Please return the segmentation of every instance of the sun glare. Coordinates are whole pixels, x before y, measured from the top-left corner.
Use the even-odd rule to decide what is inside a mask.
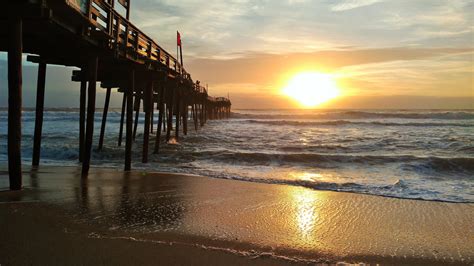
[[[315,72],[309,72],[305,73],[301,73],[296,75],[288,82],[287,86],[283,89],[283,93],[299,102],[303,107],[314,107],[330,100],[338,96],[340,93],[335,81],[331,75]]]

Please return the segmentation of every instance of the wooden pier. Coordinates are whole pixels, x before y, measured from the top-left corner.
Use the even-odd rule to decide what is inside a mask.
[[[130,22],[130,0],[8,0],[1,4],[0,21],[4,27],[0,27],[0,51],[8,51],[8,159],[10,187],[14,191],[22,188],[21,148],[22,74],[22,54],[28,53],[27,60],[39,64],[38,72],[35,129],[32,164],[37,167],[40,161],[44,100],[47,95],[47,88],[45,94],[45,82],[48,64],[78,67],[80,70],[72,72],[72,81],[77,82],[80,90],[80,106],[78,146],[83,177],[87,176],[90,165],[93,142],[94,117],[96,110],[96,101],[97,83],[106,90],[101,129],[97,149],[101,150],[103,146],[110,96],[114,92],[123,93],[118,146],[125,142],[124,155],[124,170],[131,170],[132,156],[132,146],[135,139],[140,112],[145,113],[144,125],[142,163],[148,162],[149,146],[152,141],[153,153],[158,153],[162,142],[168,141],[173,137],[178,140],[181,132],[186,135],[188,131],[188,121],[193,121],[194,131],[203,126],[208,119],[222,119],[230,117],[231,103],[228,98],[209,96],[206,89],[198,81],[194,81],[180,62]],[[158,114],[158,123],[153,126],[154,114]],[[173,128],[175,136],[171,136]]]

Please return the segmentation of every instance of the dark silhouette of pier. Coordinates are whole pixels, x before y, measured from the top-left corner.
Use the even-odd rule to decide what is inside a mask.
[[[79,145],[79,159],[82,164],[82,174],[85,178],[89,171],[93,141],[93,128],[96,105],[97,82],[106,90],[101,129],[97,150],[101,150],[103,146],[110,96],[113,88],[123,95],[118,146],[125,142],[124,157],[124,170],[131,170],[132,154],[132,145],[136,135],[138,120],[141,110],[145,114],[144,125],[142,163],[148,163],[150,141],[154,143],[152,152],[158,153],[162,141],[168,141],[173,137],[178,139],[181,132],[186,135],[188,131],[188,121],[192,119],[195,131],[204,125],[208,119],[218,119],[229,118],[231,103],[228,98],[220,97],[216,98],[209,96],[205,87],[201,86],[199,81],[194,81],[182,65],[182,52],[180,62],[130,22],[130,0],[8,0],[1,4],[0,19],[3,25],[0,29],[0,51],[8,51],[8,160],[10,187],[14,191],[22,188],[21,143],[22,80],[22,54],[28,53],[27,60],[39,64],[37,86],[36,111],[32,165],[38,167],[40,160],[41,143],[45,90],[45,81],[48,64],[79,67],[72,74],[72,81],[79,83],[80,92]],[[158,116],[158,123],[153,125],[155,110]],[[171,135],[174,127],[174,136]]]

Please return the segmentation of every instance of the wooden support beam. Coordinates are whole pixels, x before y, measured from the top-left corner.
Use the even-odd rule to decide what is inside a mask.
[[[199,106],[199,112],[200,126],[202,127],[204,124],[204,109],[202,103],[200,103]]]
[[[133,132],[133,140],[137,139],[136,138],[137,129],[139,120],[140,105],[141,101],[140,96],[137,92],[135,95],[135,99],[134,108],[136,113],[135,116]]]
[[[196,104],[197,115],[197,119],[199,119],[199,126],[202,127],[202,110],[201,105],[198,100],[198,104]]]
[[[204,100],[202,105],[203,111],[203,123],[204,125],[207,121],[209,117],[209,111],[208,107],[207,102],[208,101]]]
[[[21,142],[22,90],[22,61],[23,39],[22,18],[15,16],[13,16],[8,18],[8,71],[8,168],[10,187],[11,190],[20,190],[22,186],[21,147]]]
[[[126,105],[127,95],[124,91],[123,96],[121,112],[121,116],[119,132],[118,146],[120,147],[122,143],[123,130],[124,118]]]
[[[80,91],[80,98],[79,129],[79,162],[83,162],[84,150],[85,128],[85,124],[86,104],[86,97],[87,83],[84,79],[82,82],[81,80]],[[87,68],[83,68],[84,71]]]
[[[183,99],[183,108],[184,112],[182,116],[183,120],[183,133],[186,137],[187,133],[187,125],[188,119],[189,107],[187,103],[186,104],[186,99]]]
[[[46,68],[46,63],[42,62],[39,65],[38,70],[37,87],[36,108],[35,121],[34,140],[32,162],[32,166],[36,167],[39,166],[41,145],[42,132],[43,120],[44,102],[45,90]]]
[[[202,127],[202,112],[201,103],[200,105],[198,101],[198,105],[197,103],[196,106],[197,116],[196,121],[198,121],[198,129],[201,125]]]
[[[132,144],[132,140],[133,106],[133,95],[135,84],[135,72],[133,69],[130,73],[130,82],[129,86],[126,91],[127,98],[126,102],[127,106],[126,121],[126,137],[125,158],[125,162],[124,171],[131,171]]]
[[[167,113],[168,111],[167,123],[166,140],[167,142],[170,140],[172,127],[173,109],[173,103],[175,99],[176,89],[172,89],[172,90],[170,93],[168,89],[167,90],[170,95],[170,99],[167,104]]]
[[[153,135],[154,129],[154,104],[153,91],[152,93],[151,107],[150,122],[150,131]]]
[[[106,91],[106,96],[104,104],[103,114],[101,128],[100,135],[99,139],[98,150],[101,151],[103,147],[103,144],[105,132],[106,123],[108,111],[109,103],[110,102],[111,88],[107,88]]]
[[[161,136],[162,123],[164,125],[163,121],[164,117],[164,109],[165,111],[164,104],[164,86],[161,86],[159,96],[159,101],[158,105],[159,111],[158,121],[156,138],[155,141],[154,152],[156,155],[159,151],[159,147]]]
[[[89,171],[91,158],[92,147],[94,124],[95,105],[96,97],[96,84],[97,80],[98,60],[98,56],[94,56],[89,59],[88,66],[88,74],[89,78],[87,96],[88,101],[87,104],[87,113],[86,130],[84,146],[84,154],[82,168],[82,176],[87,177]]]
[[[144,103],[145,115],[145,122],[144,129],[143,144],[142,163],[148,163],[149,137],[150,132],[151,112],[153,108],[152,102],[153,104],[153,82],[154,81],[150,80],[145,89],[143,99]]]
[[[195,130],[197,133],[198,129],[198,115],[197,104],[193,103],[192,107],[193,119]]]
[[[176,87],[176,102],[175,127],[175,138],[178,143],[179,140],[179,132],[181,117],[181,97],[180,88],[178,87]]]
[[[167,132],[167,104],[164,104],[163,111],[163,132]],[[166,98],[165,94],[169,92],[166,92],[166,89],[163,96],[165,98]]]

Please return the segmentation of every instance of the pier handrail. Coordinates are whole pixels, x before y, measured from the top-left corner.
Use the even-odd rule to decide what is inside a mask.
[[[114,49],[123,49],[126,55],[131,51],[136,53],[130,59],[136,61],[158,62],[186,79],[190,79],[189,75],[180,64],[178,60],[156,43],[152,38],[148,36],[126,18],[121,15],[114,7],[114,0],[89,0],[90,5],[86,13],[76,5],[71,3],[69,0],[65,0],[68,5],[87,18],[94,30],[105,34],[109,42],[109,48]],[[120,5],[129,5],[128,0],[119,0]],[[126,7],[128,13],[130,9]]]

